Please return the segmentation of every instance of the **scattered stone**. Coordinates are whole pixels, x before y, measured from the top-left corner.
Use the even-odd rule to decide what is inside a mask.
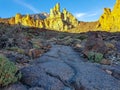
[[[111,75],[117,79],[120,80],[120,63],[119,65],[115,65],[107,66],[102,66],[102,69],[106,71],[106,70],[112,72],[112,74]]]
[[[32,58],[33,59],[40,57],[43,53],[44,52],[38,49],[30,49],[28,53],[28,56]]]
[[[105,70],[108,74],[112,75],[112,71],[108,70]]]
[[[112,63],[112,61],[105,59],[101,59],[103,60],[99,63],[106,65],[111,65]]]
[[[76,44],[75,47],[78,48],[82,48],[82,45],[80,44]]]
[[[116,49],[114,44],[113,44],[109,42],[105,42],[105,44],[109,51],[110,50],[115,50]]]
[[[8,59],[9,57],[9,60],[15,63],[19,63],[23,64],[24,63],[28,63],[29,61],[29,57],[26,56],[22,54],[14,53],[15,54],[11,53],[6,55],[7,57]]]

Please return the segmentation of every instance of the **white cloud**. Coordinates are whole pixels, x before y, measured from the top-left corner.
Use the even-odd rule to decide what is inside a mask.
[[[76,13],[74,14],[76,18],[81,18],[87,15],[85,14],[87,13]]]
[[[33,12],[35,13],[39,13],[40,11],[31,5],[27,3],[22,1],[23,0],[14,0],[15,2],[27,8]]]
[[[92,17],[97,15],[97,13],[91,13],[86,16],[88,17]]]
[[[74,15],[78,20],[83,21],[92,21],[90,20],[94,21],[100,18],[98,17],[102,14],[101,10],[96,10],[98,11],[85,12],[79,12],[74,14]]]
[[[87,13],[76,13],[74,14],[76,18],[80,18],[79,19],[81,18],[90,17],[96,16],[98,14],[96,12],[92,13],[85,12]]]

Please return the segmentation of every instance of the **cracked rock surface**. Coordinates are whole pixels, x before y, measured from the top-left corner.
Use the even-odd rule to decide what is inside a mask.
[[[114,73],[116,70],[116,72],[120,70],[120,67],[115,68],[115,65],[114,67],[110,66],[101,66],[103,65],[88,62],[84,62],[83,58],[81,57],[79,53],[75,52],[72,48],[68,46],[58,45],[53,45],[49,52],[46,53],[37,60],[33,61],[30,66],[22,68],[21,70],[22,74],[22,76],[21,83],[24,85],[21,85],[22,90],[120,90],[120,80],[119,73],[117,73],[117,78],[113,76],[116,76],[106,72],[106,70],[114,70]],[[18,89],[6,89],[9,90],[20,90]],[[11,86],[14,87],[14,86],[15,85]]]

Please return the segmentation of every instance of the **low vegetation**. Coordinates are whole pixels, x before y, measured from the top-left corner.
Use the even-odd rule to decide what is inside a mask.
[[[14,64],[14,63],[9,61],[4,55],[0,54],[0,86],[5,86],[12,83],[16,82],[21,78],[21,74],[19,73],[17,68]]]
[[[90,61],[100,63],[103,58],[103,54],[94,52],[91,51],[90,53],[89,51],[88,58]]]

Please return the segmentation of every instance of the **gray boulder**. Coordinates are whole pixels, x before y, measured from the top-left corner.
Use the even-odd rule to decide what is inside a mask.
[[[28,90],[23,84],[19,83],[15,83],[15,84],[10,85],[4,88],[5,89],[0,89],[1,90]]]

